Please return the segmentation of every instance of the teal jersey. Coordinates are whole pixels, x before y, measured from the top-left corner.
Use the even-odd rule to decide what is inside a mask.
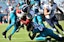
[[[33,33],[37,33],[44,30],[42,29],[46,27],[43,25],[32,22],[33,28],[34,26]]]
[[[40,31],[38,28],[37,29],[33,29],[32,33],[33,31],[33,35],[34,34],[41,32]]]
[[[11,22],[15,22],[15,16],[14,11],[11,11],[10,14],[10,18]]]
[[[35,2],[34,0],[30,0],[30,4],[32,5],[36,3]]]

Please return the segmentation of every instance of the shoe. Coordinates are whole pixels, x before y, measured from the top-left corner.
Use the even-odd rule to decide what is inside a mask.
[[[62,37],[62,35],[60,34],[57,35],[60,37]]]
[[[12,35],[8,36],[8,40],[12,41],[11,40],[11,36]]]
[[[6,32],[3,32],[2,34],[5,39],[6,37]]]

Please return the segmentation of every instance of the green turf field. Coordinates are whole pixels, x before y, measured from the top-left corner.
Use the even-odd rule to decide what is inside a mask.
[[[12,40],[10,41],[8,39],[4,39],[2,35],[2,33],[6,28],[8,25],[9,24],[0,24],[0,42],[33,42],[36,40],[31,41],[33,40],[30,40],[29,36],[28,38],[28,31],[27,33],[26,29],[22,29],[18,32],[16,33],[12,36]],[[11,32],[13,28],[13,27],[7,32],[7,36],[8,38],[8,34],[9,36]],[[58,22],[62,25],[62,26],[64,30],[64,21],[63,21]],[[45,26],[49,27],[51,26],[47,25]],[[61,30],[59,30],[61,34],[62,34]],[[44,21],[44,23],[45,23],[45,22]]]

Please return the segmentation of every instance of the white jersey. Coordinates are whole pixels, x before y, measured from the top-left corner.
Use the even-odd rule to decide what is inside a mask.
[[[49,10],[50,14],[49,15],[50,17],[48,18],[52,18],[54,16],[54,12],[57,7],[57,4],[55,3],[53,3],[51,7],[49,4],[45,4],[44,7],[45,7]]]

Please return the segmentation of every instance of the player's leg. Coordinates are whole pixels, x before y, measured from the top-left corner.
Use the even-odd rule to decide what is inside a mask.
[[[53,19],[45,19],[49,25],[53,28],[55,28],[54,24],[52,20]]]
[[[7,32],[15,23],[15,15],[12,13],[11,12],[10,18],[11,22],[7,28],[6,29]]]
[[[60,37],[58,37],[60,36],[54,33],[53,32],[51,29],[45,28],[44,27],[44,31],[42,35],[44,34],[46,36],[50,36],[55,39],[60,41],[64,39],[64,38]]]
[[[22,24],[21,26],[20,21],[18,21],[17,23],[16,21],[16,25],[17,29],[16,32],[20,32],[19,31],[22,27],[24,30],[24,25]]]
[[[62,27],[59,23],[56,17],[52,18],[54,19],[54,22],[56,25],[57,26],[63,31]]]
[[[46,19],[47,23],[51,26],[53,31],[57,31],[58,34],[59,32],[57,28],[56,28],[54,24],[53,19]]]
[[[20,23],[20,21],[17,21],[15,25],[16,25],[17,29],[16,32],[19,32],[20,27],[19,29]]]
[[[12,23],[8,25],[8,26],[4,32],[1,34],[5,37],[3,38],[6,38],[6,34],[9,29],[14,25],[13,21]]]
[[[15,32],[16,32],[17,28],[16,24],[15,26],[14,24],[14,28],[9,36],[8,37],[10,41],[12,36]]]
[[[56,17],[54,16],[53,20],[54,24],[57,24],[55,25],[59,27],[59,29],[61,29],[64,35],[64,31],[62,27],[59,23]]]
[[[62,27],[59,23],[55,24],[63,31]]]
[[[64,38],[59,36],[59,35],[56,34],[52,32],[49,33],[51,33],[50,36],[55,39],[59,41],[62,41]]]
[[[63,34],[64,34],[64,30],[63,30],[61,25],[59,23],[55,24],[61,29]]]

